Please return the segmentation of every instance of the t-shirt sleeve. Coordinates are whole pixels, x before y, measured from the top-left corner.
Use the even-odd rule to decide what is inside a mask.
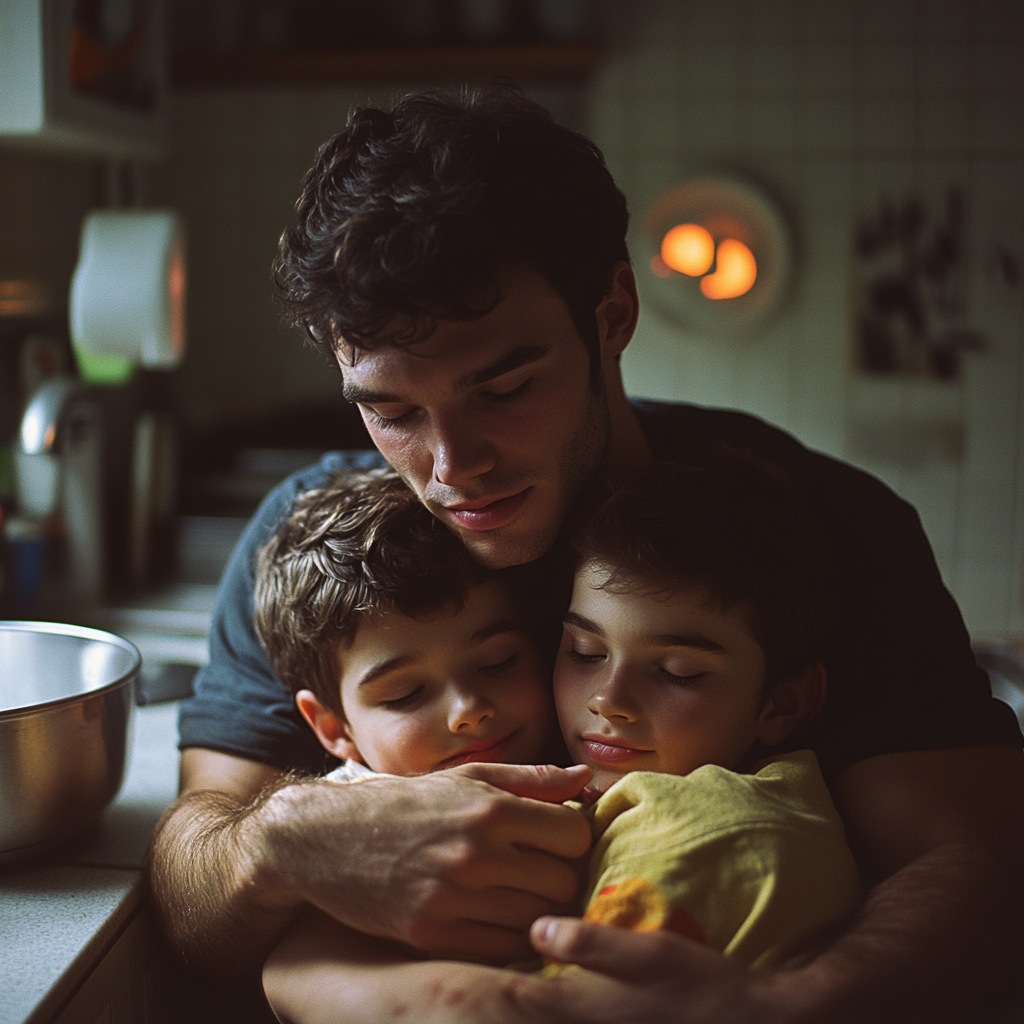
[[[269,493],[244,531],[225,568],[214,609],[209,642],[209,662],[195,675],[194,696],[182,703],[179,713],[179,746],[207,748],[257,761],[285,770],[294,769],[318,774],[338,762],[324,751],[296,709],[292,694],[273,672],[256,635],[253,620],[254,567],[258,551],[272,536],[299,493],[322,485],[334,473],[344,469],[367,469],[385,465],[377,452],[330,452],[318,464],[294,474]]]
[[[1011,709],[992,697],[987,675],[977,666],[960,610],[945,586],[916,511],[879,481],[824,458],[817,470],[821,499],[831,520],[831,545],[839,579],[837,627],[826,660],[829,691],[824,711],[810,730],[827,775],[866,757],[893,752],[998,744],[1021,745],[1020,731]]]

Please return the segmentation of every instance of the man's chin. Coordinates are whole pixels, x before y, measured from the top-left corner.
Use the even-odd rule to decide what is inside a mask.
[[[532,562],[544,555],[554,541],[554,536],[540,535],[527,536],[508,534],[503,535],[503,530],[477,532],[467,531],[459,531],[458,535],[474,560],[487,569],[503,569]]]

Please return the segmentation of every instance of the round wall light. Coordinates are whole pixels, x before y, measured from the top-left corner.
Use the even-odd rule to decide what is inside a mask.
[[[658,309],[688,329],[718,336],[746,333],[763,326],[782,304],[792,276],[792,245],[785,220],[774,203],[748,183],[728,178],[692,179],[667,190],[653,204],[643,224],[644,259],[651,273],[644,275],[653,303]]]

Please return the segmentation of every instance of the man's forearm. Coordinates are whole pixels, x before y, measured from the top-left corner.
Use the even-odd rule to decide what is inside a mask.
[[[281,773],[211,752],[198,755],[213,770],[195,771],[195,751],[183,754],[183,796],[157,827],[149,859],[151,889],[168,938],[189,962],[219,973],[239,973],[258,967],[300,905],[310,903],[349,927],[435,952],[495,960],[522,958],[530,953],[524,932],[532,920],[569,900],[577,883],[569,861],[582,855],[590,841],[590,831],[580,814],[561,805],[586,783],[589,772],[527,766],[471,765],[412,779],[380,777],[356,786],[281,777]]]
[[[170,943],[190,963],[228,975],[255,972],[300,905],[256,884],[257,872],[244,832],[263,802],[246,805],[223,793],[214,791],[197,791],[183,797],[166,813],[155,833],[149,856],[149,880],[154,902]]]
[[[442,960],[421,960],[405,947],[351,930],[315,910],[307,910],[269,957],[263,972],[264,989],[269,1003],[281,1019],[300,1024],[386,1024],[402,1018],[422,1024],[534,1024],[534,1017],[508,997],[521,976],[499,968]]]

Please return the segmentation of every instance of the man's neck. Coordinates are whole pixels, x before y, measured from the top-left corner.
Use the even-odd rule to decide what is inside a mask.
[[[609,441],[603,464],[605,472],[613,479],[635,470],[655,460],[635,411],[625,394],[619,369],[617,363],[613,370],[608,373],[605,382],[609,414]]]

